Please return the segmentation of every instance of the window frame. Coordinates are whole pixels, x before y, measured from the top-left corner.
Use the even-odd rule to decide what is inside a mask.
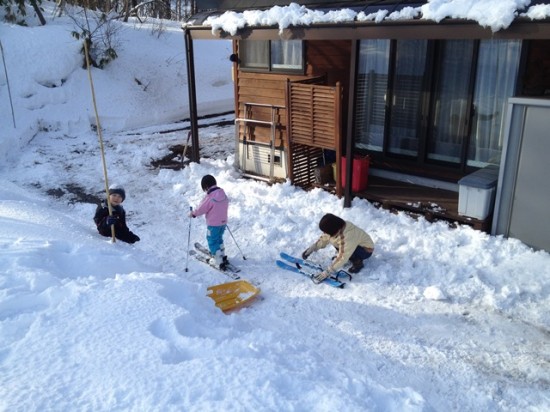
[[[452,180],[474,170],[478,170],[480,166],[473,166],[469,164],[468,153],[472,132],[472,114],[470,110],[473,104],[475,87],[477,79],[477,66],[479,55],[479,45],[481,40],[473,40],[473,50],[468,87],[466,103],[467,107],[465,120],[466,124],[463,128],[462,138],[458,162],[443,160],[430,156],[430,144],[434,144],[435,135],[433,133],[438,82],[442,81],[445,72],[440,67],[442,51],[447,40],[427,40],[426,57],[427,67],[420,91],[425,95],[421,104],[418,134],[418,149],[416,155],[410,156],[405,154],[393,153],[389,150],[391,138],[391,130],[392,104],[395,92],[394,87],[396,52],[398,39],[386,39],[389,43],[389,60],[387,72],[385,115],[381,150],[375,149],[376,145],[370,144],[368,134],[360,136],[360,126],[354,125],[356,136],[354,143],[355,150],[361,153],[370,155],[381,167],[406,173],[410,172]],[[358,96],[364,91],[356,90],[354,119],[370,117],[367,112],[358,113],[358,107],[367,108],[369,102],[358,101]],[[521,70],[517,70],[515,89],[511,96],[517,95]],[[362,44],[358,41],[357,48],[357,61],[359,66]],[[522,58],[524,46],[520,44],[520,54],[517,66],[522,67]]]
[[[301,63],[301,67],[297,68],[284,67],[274,67],[274,63],[272,61],[272,54],[273,50],[272,45],[273,40],[239,40],[238,45],[239,55],[241,51],[241,42],[263,42],[267,44],[267,61],[265,67],[251,67],[243,65],[243,61],[239,57],[239,70],[243,72],[283,74],[287,74],[304,75],[306,70],[305,58],[306,54],[305,55],[306,43],[302,40],[286,40],[290,41],[300,42],[301,46],[301,53],[300,57]],[[285,40],[275,40],[278,41],[284,42]]]

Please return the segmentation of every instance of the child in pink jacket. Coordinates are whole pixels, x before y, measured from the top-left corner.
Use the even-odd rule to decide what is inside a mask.
[[[196,209],[191,211],[189,215],[194,218],[198,216],[205,215],[207,227],[207,241],[209,250],[212,256],[210,260],[210,264],[224,271],[228,262],[223,243],[223,237],[227,223],[229,200],[223,189],[219,188],[215,178],[210,175],[205,175],[201,181],[201,186],[206,195]]]

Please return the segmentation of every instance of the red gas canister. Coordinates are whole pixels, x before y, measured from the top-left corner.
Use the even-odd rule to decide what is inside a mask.
[[[352,166],[353,169],[352,174],[352,192],[359,192],[365,190],[367,186],[368,180],[368,172],[369,168],[370,160],[369,156],[354,156]],[[341,169],[341,178],[342,186],[345,187],[346,177],[346,158],[342,156]]]

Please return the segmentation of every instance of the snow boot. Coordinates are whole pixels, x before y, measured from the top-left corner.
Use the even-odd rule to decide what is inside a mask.
[[[353,259],[355,260],[351,260],[352,266],[347,270],[351,273],[357,273],[364,267],[363,260],[359,259]]]
[[[229,266],[229,263],[227,255],[225,253],[225,249],[224,244],[221,244],[220,246],[220,250],[222,257],[222,264],[224,267],[224,271],[226,268],[228,264]]]
[[[209,259],[209,264],[221,270],[226,270],[227,262],[227,258],[224,262],[224,257],[221,250],[219,250],[215,252],[215,254]]]

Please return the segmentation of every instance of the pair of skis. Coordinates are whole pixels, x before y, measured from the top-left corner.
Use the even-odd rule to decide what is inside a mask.
[[[277,266],[283,269],[309,277],[313,282],[316,275],[324,270],[322,266],[310,261],[295,257],[281,251],[280,256],[282,260],[276,260]],[[320,282],[336,288],[344,288],[345,284],[339,278],[343,276],[348,277],[351,282],[352,277],[348,272],[341,270],[335,275],[327,278]]]
[[[234,280],[240,279],[240,274],[239,276],[240,269],[232,264],[228,263],[225,270],[220,269],[220,268],[210,264],[211,255],[209,250],[198,242],[194,244],[195,250],[189,251],[189,254],[198,260],[209,265],[211,267],[217,270],[223,274]]]
[[[315,276],[324,270],[322,266],[310,261],[295,257],[281,251],[280,256],[282,260],[275,260],[278,267],[307,277],[313,281]],[[217,270],[226,276],[234,280],[240,279],[239,268],[229,263],[224,271],[219,268],[210,264],[211,255],[208,249],[198,242],[194,244],[195,249],[188,252],[191,256]],[[341,270],[334,276],[329,277],[320,282],[332,287],[339,288],[344,288],[345,283],[339,279],[345,276],[351,281],[352,277],[348,272]]]

